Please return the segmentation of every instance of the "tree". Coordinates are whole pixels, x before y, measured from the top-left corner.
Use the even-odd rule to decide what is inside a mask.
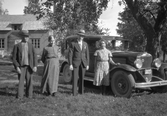
[[[31,13],[37,15],[37,17],[38,19],[47,17],[47,20],[45,24],[50,28],[55,30],[57,32],[62,34],[63,33],[67,34],[69,33],[73,33],[77,30],[81,28],[84,28],[87,32],[102,33],[102,30],[97,26],[98,20],[104,9],[106,9],[107,5],[109,0],[65,0],[48,0],[45,2],[41,4],[39,4],[39,0],[28,0],[31,1],[28,7],[25,7],[25,13]],[[51,12],[50,10],[51,6],[54,6],[54,12]]]
[[[8,14],[8,10],[6,8],[4,11],[3,6],[3,0],[0,0],[0,15],[4,15]]]
[[[24,13],[27,14],[34,14],[39,11],[40,11],[40,3],[39,2],[41,1],[37,0],[27,0],[28,4],[28,6],[25,6],[24,9]]]
[[[155,57],[159,56],[157,54],[159,47],[161,39],[163,33],[163,29],[165,25],[167,14],[167,1],[165,0],[121,0],[123,1],[118,3],[125,3],[126,7],[128,7],[130,10],[132,15],[139,25],[143,31],[145,36],[147,39],[146,51],[152,54],[154,58]]]
[[[119,12],[119,17],[118,19],[122,22],[118,22],[117,27],[118,27],[117,32],[117,33],[123,37],[123,38],[128,39],[132,41],[130,45],[130,49],[134,51],[144,51],[145,49],[146,42],[145,41],[145,36],[143,31],[140,27],[137,22],[133,17],[129,9],[128,8],[124,8],[124,11],[120,13]]]
[[[2,0],[0,0],[0,15],[2,15],[3,11],[2,4]]]

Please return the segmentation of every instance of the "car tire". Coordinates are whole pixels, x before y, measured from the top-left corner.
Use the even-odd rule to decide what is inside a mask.
[[[72,81],[72,71],[69,70],[69,66],[70,65],[66,64],[65,65],[63,68],[63,83],[71,83]]]
[[[121,70],[122,71],[117,71],[112,75],[111,82],[111,88],[114,95],[118,97],[123,97],[130,98],[132,94],[132,92],[134,85],[135,82],[133,76],[130,74],[126,72]]]

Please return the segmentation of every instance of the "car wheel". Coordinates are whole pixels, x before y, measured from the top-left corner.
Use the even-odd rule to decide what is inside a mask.
[[[64,83],[70,83],[72,80],[72,71],[69,70],[69,65],[67,63],[63,68],[63,79]]]
[[[117,71],[112,75],[111,82],[111,88],[114,95],[119,97],[123,97],[130,98],[132,94],[132,92],[134,85],[134,79],[132,75],[124,71]]]

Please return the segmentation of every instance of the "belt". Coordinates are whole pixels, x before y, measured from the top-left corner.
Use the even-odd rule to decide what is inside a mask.
[[[96,60],[99,62],[108,62],[108,60]]]
[[[28,67],[30,65],[21,65],[23,66],[19,66],[22,67]]]
[[[47,59],[56,58],[58,57],[47,57]]]

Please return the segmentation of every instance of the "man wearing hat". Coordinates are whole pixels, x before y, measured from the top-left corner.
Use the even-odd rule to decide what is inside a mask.
[[[33,94],[32,75],[32,73],[37,71],[37,57],[35,51],[35,50],[32,44],[28,42],[29,38],[29,36],[28,31],[21,31],[18,33],[20,38],[21,38],[21,42],[15,45],[14,44],[13,53],[13,63],[16,70],[18,74],[19,82],[18,88],[18,92],[16,97],[20,99],[23,98],[24,94],[24,81],[26,81],[26,95],[28,98],[32,98]]]
[[[73,86],[72,91],[74,96],[78,95],[76,94],[78,93],[83,94],[84,92],[84,81],[85,71],[89,69],[89,51],[87,43],[83,41],[85,32],[84,30],[81,30],[77,33],[78,37],[78,38],[76,42],[72,42],[69,50],[69,60],[70,70],[72,70],[73,78]],[[78,91],[77,93],[77,89],[78,87]],[[79,79],[79,84],[78,82]]]

